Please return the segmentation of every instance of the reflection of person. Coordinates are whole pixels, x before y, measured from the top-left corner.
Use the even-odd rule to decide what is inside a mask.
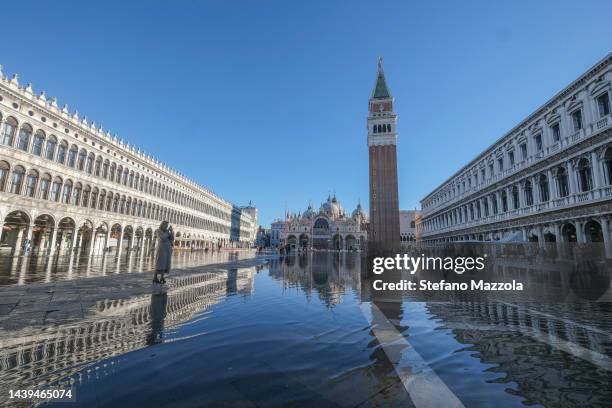
[[[150,320],[151,327],[151,331],[146,338],[146,344],[151,345],[161,343],[164,326],[164,320],[166,316],[167,295],[166,293],[158,295],[151,295],[150,313],[151,321]]]
[[[165,283],[165,274],[170,273],[171,263],[171,259],[174,240],[174,234],[171,226],[169,226],[168,221],[164,221],[163,220],[157,233],[158,245],[158,250],[156,259],[155,272],[153,283]],[[159,280],[157,275],[160,274],[161,278]]]

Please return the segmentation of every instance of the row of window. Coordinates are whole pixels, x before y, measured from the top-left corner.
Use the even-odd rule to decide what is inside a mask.
[[[498,157],[494,160],[490,160],[487,166],[481,166],[480,170],[467,175],[462,182],[424,203],[424,208],[448,201],[456,196],[464,193],[480,183],[484,183],[488,177],[489,180],[494,176],[515,165],[518,160],[523,161],[529,157],[528,142],[526,139],[518,142],[518,151],[521,158],[518,158],[513,147],[507,150],[505,154]],[[597,105],[598,113],[600,118],[609,115],[611,111],[609,95],[606,91],[595,99]],[[571,124],[574,133],[583,129],[583,110],[579,108],[570,113]],[[549,125],[550,144],[553,145],[559,142],[561,138],[561,123],[558,121]],[[533,154],[538,154],[543,151],[543,134],[540,132],[532,136],[531,143]]]
[[[223,211],[218,208],[169,187],[146,176],[103,158],[82,148],[80,149],[75,145],[70,146],[64,139],[60,143],[53,134],[47,138],[44,131],[38,129],[32,138],[33,128],[25,122],[20,128],[15,141],[15,136],[18,125],[16,119],[8,116],[0,132],[0,142],[5,145],[14,147],[18,149],[46,159],[86,173],[142,192],[213,216],[225,220],[231,219],[229,213]]]
[[[416,242],[416,239],[414,235],[413,234],[409,234],[405,235],[403,233],[400,237],[400,241],[403,242]]]
[[[373,125],[373,133],[386,133],[391,132],[391,124],[377,124]]]
[[[545,173],[535,177],[535,186],[530,178],[524,182],[522,201],[519,189],[516,184],[508,190],[504,189],[493,193],[489,196],[445,213],[424,222],[425,230],[430,231],[451,226],[516,209],[532,206],[536,199],[541,203],[548,202],[552,196],[548,177]],[[577,164],[576,172],[577,192],[586,192],[593,189],[593,171],[590,161],[583,157]],[[569,180],[569,175],[565,167],[561,166],[553,171],[556,190],[556,198],[566,197],[572,193]],[[612,185],[612,149],[608,149],[604,157],[606,184]]]
[[[117,193],[78,182],[74,182],[70,179],[63,180],[60,176],[53,177],[48,173],[44,173],[41,177],[39,171],[32,169],[26,172],[24,166],[16,165],[12,169],[7,161],[0,161],[0,191],[7,191],[11,193],[44,200],[48,200],[64,204],[89,208],[160,221],[165,220],[175,224],[222,233],[228,233],[230,228],[225,225],[168,208]]]

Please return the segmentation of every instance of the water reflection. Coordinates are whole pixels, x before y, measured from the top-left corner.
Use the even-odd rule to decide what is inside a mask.
[[[164,327],[164,322],[166,315],[166,310],[168,297],[166,293],[156,294],[151,295],[150,313],[151,315],[150,333],[148,334],[146,344],[151,345],[162,343],[162,338]]]
[[[355,253],[313,253],[271,260],[263,269],[233,266],[184,278],[164,296],[142,296],[98,303],[96,318],[40,335],[17,337],[0,351],[1,396],[9,387],[25,387],[47,382],[75,383],[80,405],[140,406],[146,404],[181,403],[187,405],[237,404],[263,406],[301,405],[308,406],[422,406],[433,401],[440,405],[489,406],[607,406],[612,396],[612,317],[610,303],[610,265],[602,259],[576,256],[569,259],[540,255],[536,258],[484,248],[489,255],[486,271],[461,275],[440,271],[420,271],[414,276],[401,271],[382,275],[388,281],[424,279],[458,281],[476,278],[499,282],[522,281],[524,292],[502,292],[372,291],[372,281],[382,277],[371,273],[367,258]],[[157,390],[147,386],[154,375],[162,384]]]
[[[21,285],[44,282],[51,282],[88,277],[96,277],[114,274],[150,271],[154,269],[154,260],[152,256],[140,256],[132,253],[118,257],[108,254],[90,257],[77,254],[58,254],[51,256],[10,256],[0,253],[0,286],[13,285]],[[172,266],[176,269],[186,268],[251,257],[252,253],[247,251],[233,252],[174,252]]]
[[[221,270],[175,279],[172,283],[172,293],[161,295],[145,295],[132,298],[98,302],[96,316],[78,324],[61,325],[36,333],[21,332],[11,339],[4,338],[0,340],[0,404],[6,398],[9,389],[31,388],[41,384],[58,381],[64,385],[99,378],[112,372],[117,361],[95,365],[99,361],[150,345],[162,343],[167,332],[177,325],[204,313],[213,305],[223,300],[226,296],[236,293],[250,293],[256,268],[245,268],[229,273]]]

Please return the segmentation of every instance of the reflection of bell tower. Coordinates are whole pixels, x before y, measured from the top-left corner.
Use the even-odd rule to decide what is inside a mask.
[[[370,205],[370,228],[368,234],[369,250],[375,252],[384,252],[398,250],[400,245],[398,192],[396,144],[397,140],[396,128],[397,116],[393,111],[393,98],[388,89],[382,65],[382,57],[378,63],[378,70],[376,83],[369,101],[369,113],[367,121],[368,133]]]

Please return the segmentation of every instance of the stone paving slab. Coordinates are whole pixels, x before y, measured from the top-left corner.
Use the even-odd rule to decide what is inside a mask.
[[[22,336],[30,337],[65,324],[74,323],[96,317],[96,305],[102,302],[135,298],[151,294],[152,272],[134,272],[130,273],[106,275],[101,277],[83,278],[70,281],[58,281],[47,283],[35,283],[17,287],[13,286],[0,287],[0,347],[6,347],[15,337]],[[170,294],[180,281],[189,277],[205,273],[225,271],[231,269],[251,267],[267,263],[271,256],[259,256],[251,258],[181,269],[173,269],[166,279]]]

